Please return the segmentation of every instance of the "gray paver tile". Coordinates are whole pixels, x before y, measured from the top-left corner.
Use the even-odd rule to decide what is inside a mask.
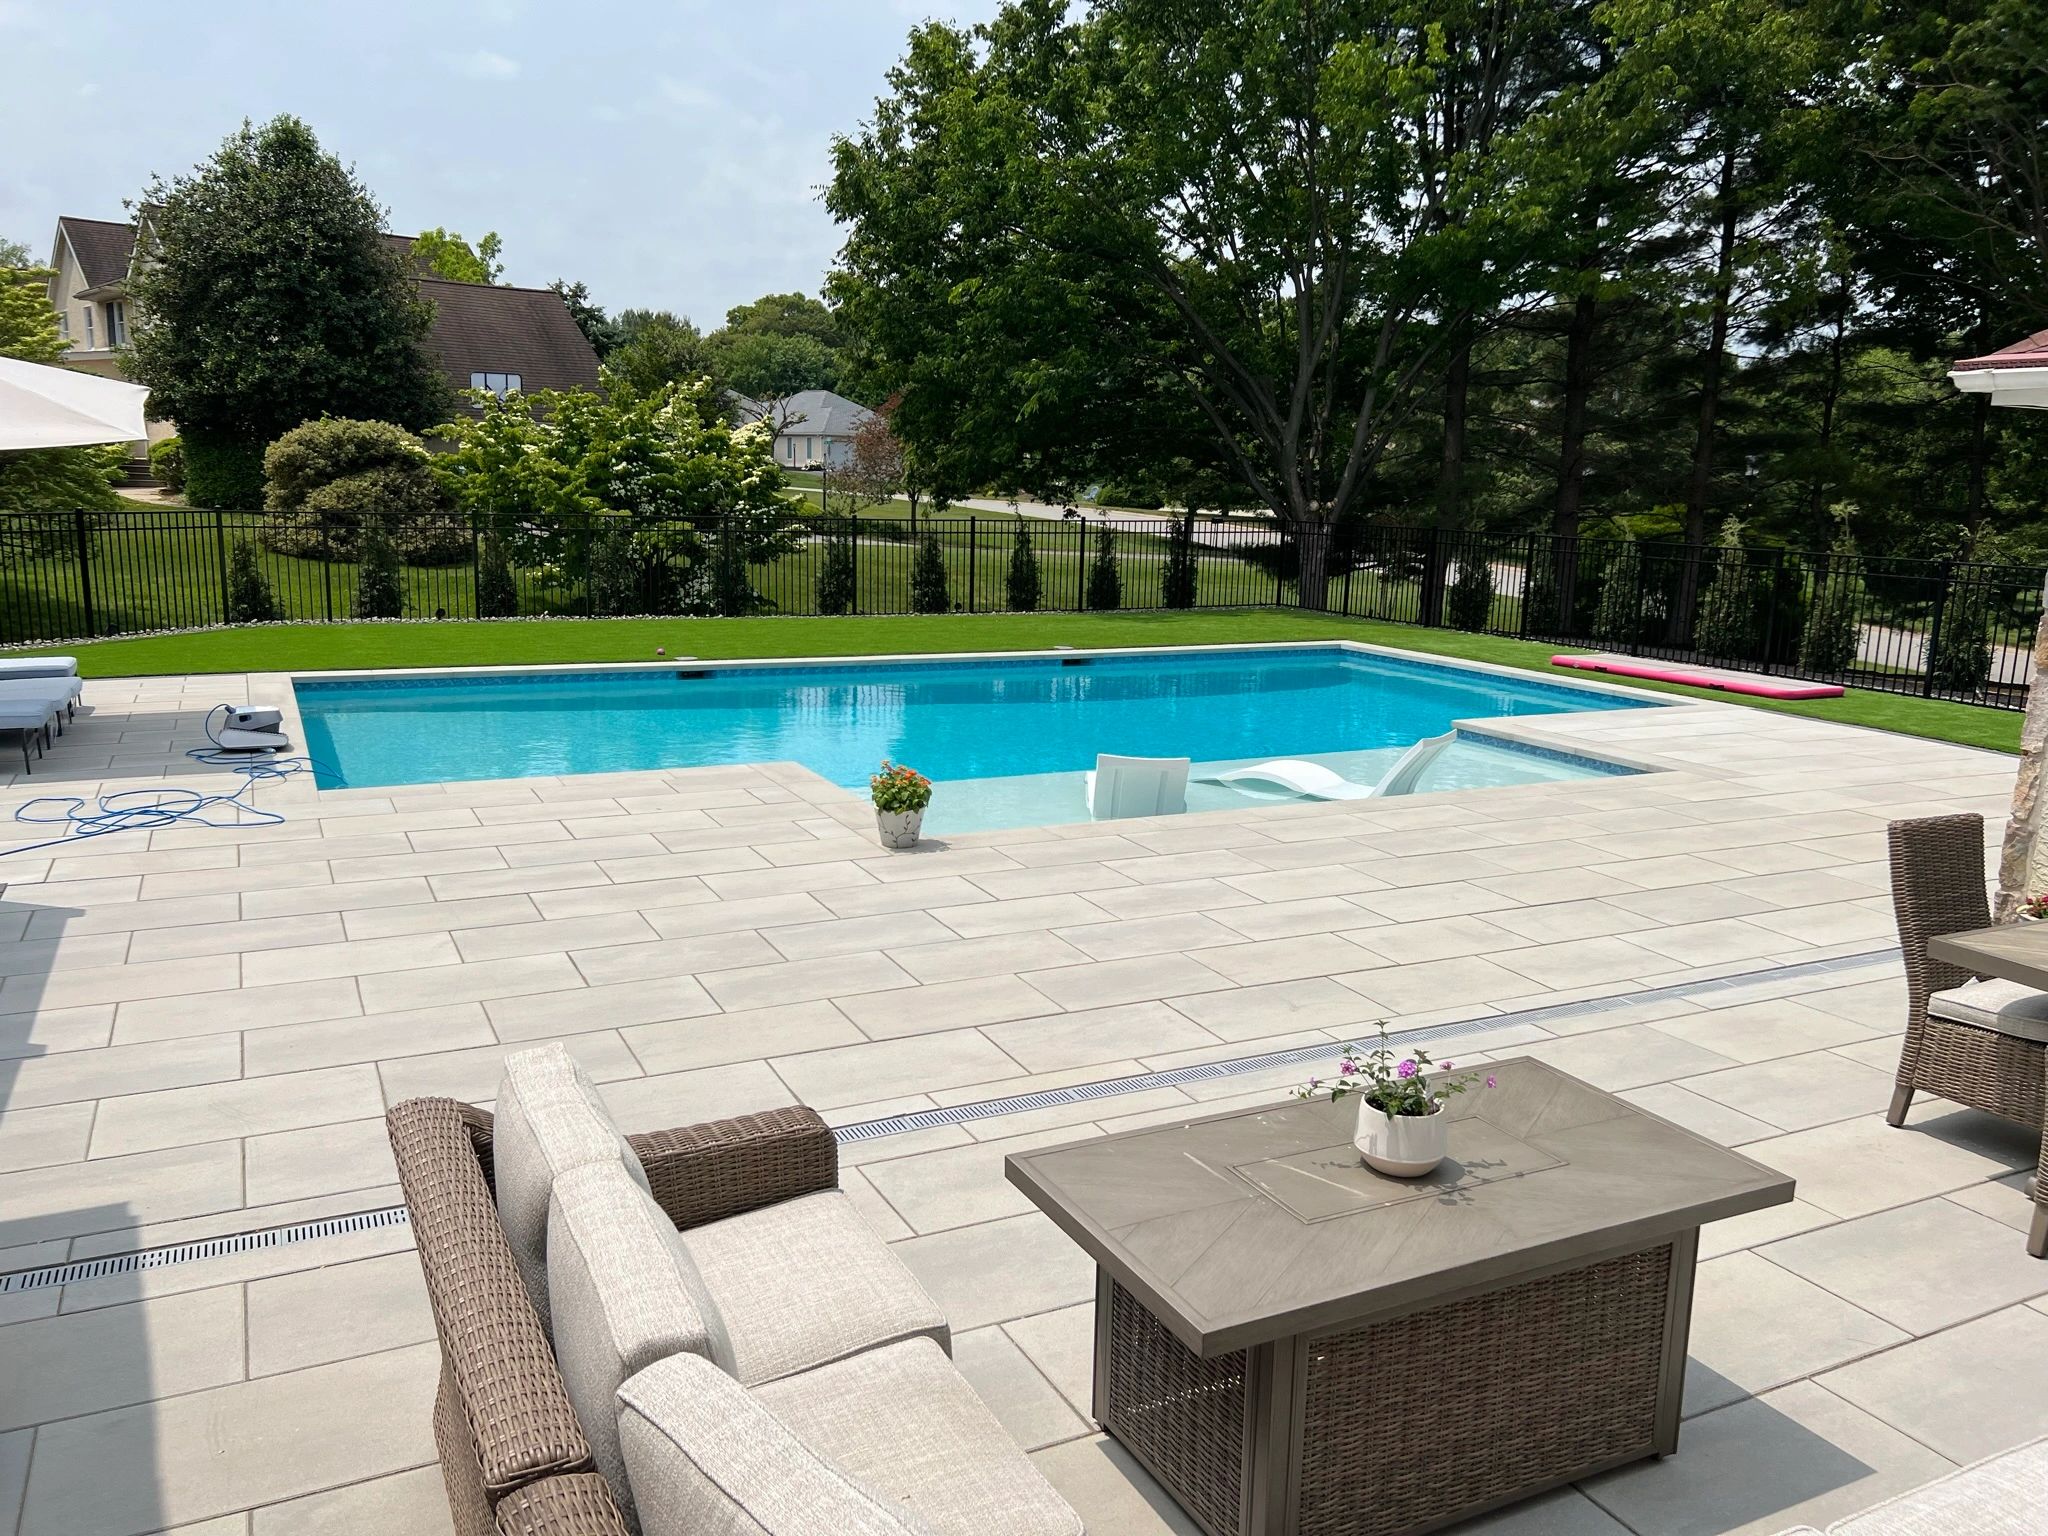
[[[727,1011],[886,990],[911,985],[915,979],[887,955],[866,954],[764,964],[700,974],[699,981]]]
[[[367,1189],[396,1183],[395,1167],[384,1120],[378,1118],[279,1132],[247,1138],[243,1144],[247,1199],[252,1206],[298,1200],[340,1191]]]
[[[795,1103],[796,1098],[765,1062],[749,1060],[730,1064],[616,1081],[599,1085],[605,1101],[622,1128],[630,1133],[665,1129]]]
[[[687,976],[659,976],[654,978],[487,1000],[483,1006],[498,1039],[511,1042],[692,1018],[718,1012],[717,1005],[699,983]]]
[[[228,1286],[161,1300],[148,1305],[117,1306],[17,1323],[0,1329],[0,1368],[10,1386],[0,1397],[0,1429],[13,1429],[234,1382],[242,1377],[243,1305],[239,1287]]]
[[[63,1104],[34,1109],[9,1109],[0,1116],[0,1174],[79,1160],[85,1154],[95,1107],[87,1102]],[[0,1098],[4,1098],[5,1073],[0,1071]]]
[[[481,1004],[470,1002],[417,1010],[249,1031],[243,1042],[244,1073],[249,1078],[486,1045],[497,1039]]]
[[[1200,1536],[1200,1529],[1117,1443],[1097,1434],[1038,1451],[1031,1459],[1037,1468],[1080,1516],[1089,1532],[1114,1532],[1118,1536]]]
[[[1022,1075],[1018,1063],[977,1031],[964,1030],[857,1044],[777,1058],[770,1064],[800,1102],[823,1108],[863,1102],[907,1092],[927,1092],[935,1088],[990,1082]]]
[[[358,977],[461,964],[462,957],[449,935],[438,933],[302,946],[285,950],[268,950],[241,956],[243,981],[252,986],[287,984],[300,981],[347,976]]]
[[[1380,1014],[1393,1015],[1468,1004],[1482,1004],[1528,992],[1528,979],[1484,957],[1465,957],[1347,973],[1334,978],[1369,999]]]
[[[435,1458],[430,1430],[431,1404],[440,1370],[438,1345],[419,1345],[284,1375],[261,1378],[42,1427],[29,1480],[19,1536],[72,1536],[87,1529],[101,1536],[129,1536],[419,1466]],[[237,1447],[232,1457],[217,1454],[222,1444]]]
[[[1799,1197],[1838,1217],[1853,1217],[1989,1181],[2010,1171],[2005,1163],[1914,1125],[1892,1129],[1877,1115],[1867,1115],[1745,1145],[1743,1153],[1796,1179]]]
[[[1723,1145],[1733,1147],[1780,1134],[1779,1128],[1673,1083],[1652,1083],[1620,1092],[1620,1097]]]
[[[1170,1005],[1224,1040],[1248,1041],[1301,1029],[1343,1028],[1371,1022],[1377,1014],[1373,1002],[1327,976],[1185,995],[1174,998]]]
[[[687,1016],[625,1028],[619,1031],[647,1074],[660,1074],[856,1043],[865,1037],[839,1006],[819,1000],[731,1013],[705,1009],[702,1016]]]
[[[999,1327],[989,1326],[953,1336],[953,1361],[1012,1437],[1028,1451],[1086,1434],[1088,1427],[1011,1339]]]
[[[657,939],[653,928],[637,913],[624,912],[457,929],[451,936],[463,960],[471,962],[525,955],[571,952],[612,945],[633,945]]]
[[[23,1058],[0,1069],[8,1111],[62,1103],[85,1101],[157,1088],[210,1083],[236,1078],[241,1074],[239,1039],[228,1034]]]
[[[438,1465],[429,1465],[268,1506],[253,1512],[253,1536],[354,1536],[366,1532],[403,1532],[407,1536],[454,1536],[444,1478]]]
[[[1780,998],[1722,1008],[1714,1008],[1665,1021],[1660,1028],[1744,1064],[1867,1040],[1870,1033],[1861,1025],[1811,1008],[1799,999]]]
[[[540,955],[366,976],[357,981],[364,1012],[390,1012],[469,1001],[477,1001],[580,988],[586,981],[567,955]]]
[[[272,1375],[434,1339],[435,1326],[416,1254],[401,1252],[256,1280],[247,1285],[249,1374],[253,1377]]]
[[[1032,1018],[1054,1011],[1057,1005],[1046,995],[1014,976],[1001,975],[902,988],[845,998],[839,1002],[840,1011],[871,1039],[883,1039]]]
[[[933,983],[1021,973],[1043,968],[1084,964],[1088,958],[1080,951],[1049,933],[1022,933],[915,946],[892,951],[890,958],[920,982]]]
[[[1685,1413],[1696,1415],[1905,1341],[1909,1333],[1748,1250],[1702,1262],[1697,1270],[1685,1392]]]
[[[2029,1256],[2008,1226],[1945,1199],[1925,1199],[1910,1205],[1874,1213],[1770,1244],[1759,1251],[1764,1257],[1918,1336],[1980,1314],[2048,1293],[2048,1265]]]
[[[379,1065],[384,1102],[395,1103],[412,1097],[442,1095],[475,1104],[494,1099],[506,1056],[541,1042],[520,1041],[390,1060]],[[560,1042],[598,1084],[640,1075],[639,1064],[615,1031],[594,1031],[565,1036]]]
[[[1687,1079],[1685,1087],[1697,1087],[1695,1075],[1729,1065],[1729,1059],[1664,1032],[1659,1025],[1638,1024],[1591,1032],[1528,1047],[1522,1052],[1612,1092],[1677,1078]]]
[[[2048,1317],[2027,1306],[1996,1312],[1820,1376],[1818,1384],[1957,1463],[1970,1463],[2048,1433]]]
[[[1021,977],[1064,1008],[1075,1009],[1110,1006],[1120,1003],[1154,1000],[1216,989],[1226,978],[1194,957],[1174,954],[1090,963],[1024,972]]]
[[[232,1033],[243,1030],[352,1017],[362,1013],[361,995],[354,977],[340,977],[243,988],[239,990],[124,1002],[115,1009],[113,1039],[118,1046]]]
[[[1041,1072],[1215,1044],[1214,1035],[1163,1002],[1138,1002],[989,1025],[980,1031],[1031,1072]]]
[[[101,1101],[92,1136],[92,1157],[102,1158],[362,1118],[381,1112],[375,1066],[360,1065],[132,1094]]]
[[[1683,1428],[1683,1453],[1665,1460],[1646,1462],[1589,1481],[1584,1491],[1635,1531],[1657,1531],[1662,1536],[1767,1536],[1804,1523],[1817,1528],[1941,1475],[1952,1463],[1813,1383],[1800,1382],[1692,1419]]]
[[[1885,1109],[1893,1089],[1893,1077],[1824,1050],[1688,1077],[1684,1087],[1792,1131]]]
[[[1033,1213],[908,1239],[892,1249],[911,1269],[957,1329],[964,1332],[994,1322],[1071,1305],[1093,1296],[1094,1264],[1043,1215]]]

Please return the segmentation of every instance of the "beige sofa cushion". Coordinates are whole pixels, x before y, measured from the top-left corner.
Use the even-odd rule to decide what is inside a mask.
[[[2041,1439],[1982,1461],[1830,1526],[1830,1536],[1980,1536],[2040,1536],[2048,1527],[2048,1439]]]
[[[548,1217],[548,1278],[557,1365],[597,1465],[630,1520],[634,1507],[618,1444],[616,1393],[626,1380],[655,1361],[686,1351],[729,1367],[730,1349],[723,1327],[672,1224],[651,1197],[617,1161],[603,1161],[572,1169],[556,1177]]]
[[[904,1519],[883,1497],[860,1486],[817,1455],[734,1380],[702,1357],[681,1353],[655,1363],[628,1380],[618,1391],[618,1434],[642,1536],[939,1536],[930,1527]],[[896,1404],[873,1404],[870,1411],[885,1419],[895,1416]]]
[[[781,1202],[685,1232],[682,1239],[722,1317],[731,1342],[733,1374],[745,1385],[755,1385],[897,1341],[924,1335],[945,1350],[951,1344],[946,1318],[912,1274],[863,1221],[845,1195],[835,1189]]]
[[[546,1232],[549,1203],[555,1179],[567,1171],[596,1162],[619,1163],[643,1189],[648,1188],[644,1168],[601,1102],[587,1074],[559,1043],[509,1055],[496,1098],[493,1137],[494,1181],[499,1218],[520,1273],[544,1327],[552,1333],[547,1286]]]
[[[2048,995],[2005,979],[1974,981],[1930,995],[1926,1011],[1932,1016],[1993,1031],[2027,1041],[2048,1043]]]
[[[1044,1479],[942,1351],[925,1337],[857,1355],[752,1389],[754,1397],[811,1450],[847,1476],[890,1501],[902,1515],[947,1536],[1081,1536],[1081,1520]]]

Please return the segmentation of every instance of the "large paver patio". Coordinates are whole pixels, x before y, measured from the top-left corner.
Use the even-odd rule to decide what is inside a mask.
[[[1658,766],[1641,777],[966,837],[904,855],[877,849],[865,806],[792,765],[325,793],[300,784],[265,794],[286,825],[134,833],[0,861],[0,1272],[395,1204],[384,1105],[423,1092],[487,1100],[507,1049],[562,1038],[633,1130],[801,1100],[839,1123],[1351,1037],[1382,1016],[1398,1027],[1497,1019],[1438,1055],[1535,1055],[1794,1175],[1797,1203],[1706,1230],[1681,1451],[1482,1522],[1488,1536],[1691,1536],[1817,1524],[2048,1430],[2048,1266],[2023,1254],[2033,1137],[1923,1097],[1906,1132],[1882,1125],[1904,1012],[1883,861],[1883,824],[1897,816],[2006,808],[2010,758],[1711,703],[1522,722],[1530,737]],[[407,1231],[401,1226],[0,1296],[0,1528],[23,1536],[447,1530],[427,1418],[438,1358]],[[861,1141],[844,1148],[845,1186],[952,1317],[961,1367],[1098,1534],[1192,1530],[1088,1421],[1090,1266],[1000,1175],[1007,1151],[1273,1097],[1308,1070],[1296,1065]],[[220,699],[276,695],[278,678],[93,681],[90,705],[34,780],[13,782],[0,811],[33,794],[204,780],[181,756]],[[1509,1018],[1534,1007],[1655,990],[1627,1006]]]

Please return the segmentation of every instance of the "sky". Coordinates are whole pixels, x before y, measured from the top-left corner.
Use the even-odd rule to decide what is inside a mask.
[[[820,200],[834,133],[853,132],[869,114],[913,24],[927,16],[971,23],[993,15],[997,0],[550,0],[352,0],[343,6],[276,0],[0,0],[0,237],[21,240],[44,259],[60,215],[119,219],[153,174],[178,175],[209,155],[242,121],[295,113],[366,182],[398,234],[441,226],[474,239],[493,228],[504,237],[505,282],[538,286],[560,277],[584,281],[605,308],[670,308],[713,329],[729,308],[771,292],[817,293],[841,239]]]

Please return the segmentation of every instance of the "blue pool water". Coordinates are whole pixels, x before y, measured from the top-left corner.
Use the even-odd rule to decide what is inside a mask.
[[[884,757],[910,763],[938,782],[1006,780],[977,797],[938,795],[927,824],[935,831],[1077,819],[1060,812],[1099,753],[1192,758],[1199,764],[1311,756],[1370,783],[1374,765],[1460,719],[1644,707],[1648,700],[1416,661],[1314,646],[1230,651],[725,667],[684,663],[678,668],[296,681],[308,753],[322,764],[321,785],[374,786],[792,760],[843,786],[860,789]],[[1602,773],[1600,765],[1462,744],[1438,763],[1457,782],[1505,782]],[[1506,760],[1483,772],[1471,755]]]

